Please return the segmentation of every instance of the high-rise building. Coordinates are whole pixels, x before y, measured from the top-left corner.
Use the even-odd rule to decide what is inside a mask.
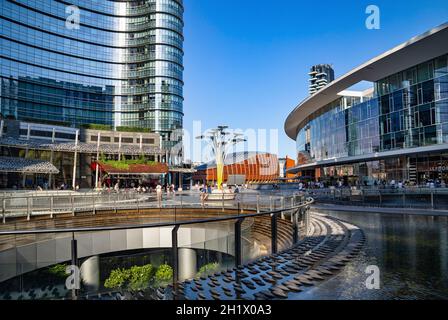
[[[100,0],[71,0],[67,1],[51,0],[0,0],[0,113],[5,118],[78,127],[89,124],[100,124],[113,129],[120,127],[145,128],[158,133],[162,136],[164,147],[170,148],[176,144],[173,132],[183,127],[183,0],[138,0],[122,1]]]
[[[325,64],[321,64],[312,66],[309,73],[310,77],[309,92],[311,95],[315,93],[324,87],[335,79],[334,71],[331,65]]]

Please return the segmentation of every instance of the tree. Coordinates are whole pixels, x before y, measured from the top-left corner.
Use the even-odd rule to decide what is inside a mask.
[[[199,276],[203,275],[207,275],[215,272],[219,269],[220,265],[216,262],[212,262],[204,265],[200,268],[197,274]]]

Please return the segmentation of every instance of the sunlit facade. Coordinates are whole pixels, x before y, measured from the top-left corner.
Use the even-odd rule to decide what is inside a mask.
[[[276,155],[267,153],[247,152],[238,152],[228,155],[226,158],[224,168],[224,175],[223,179],[225,183],[232,183],[228,181],[236,181],[240,180],[241,182],[235,184],[248,183],[276,182],[279,177],[279,161]],[[217,180],[217,169],[216,164],[213,160],[212,162],[196,167],[197,172],[193,176],[193,180],[198,183],[211,184],[215,184]],[[239,177],[239,179],[234,179],[235,177]]]
[[[112,127],[134,127],[150,129],[161,134],[167,147],[176,144],[172,136],[172,132],[183,127],[183,0],[144,0],[123,2],[104,0],[99,1],[83,0],[58,1],[54,0],[0,0],[0,113],[6,118],[79,127],[85,124],[102,124]],[[79,12],[79,25],[74,18]]]
[[[374,96],[362,102],[360,98],[352,97],[343,97],[312,115],[297,135],[297,147],[302,164],[308,161],[318,161],[336,157],[347,157],[404,148],[426,146],[436,144],[448,143],[448,79],[447,62],[448,54],[424,63],[376,82]]]
[[[398,72],[387,73],[386,67],[372,77],[381,76],[373,81],[373,94],[357,96],[336,96],[332,102],[320,105],[311,103],[321,98],[317,94],[294,110],[288,119],[286,126],[296,129],[297,157],[298,165],[291,171],[301,176],[306,176],[312,179],[328,181],[344,179],[345,183],[369,185],[386,181],[401,181],[416,185],[424,184],[431,180],[448,183],[448,114],[448,55],[446,50],[445,53],[423,62],[412,64]],[[340,79],[338,86],[347,79],[347,85],[353,85],[350,78],[356,78],[356,72],[352,71]],[[374,61],[374,63],[393,63],[394,58],[393,54]],[[423,37],[429,53],[438,44]],[[313,110],[305,116],[296,116],[306,108]],[[369,64],[364,64],[365,72],[375,73],[373,66],[369,70]],[[330,90],[322,89],[323,94],[330,95],[334,93]],[[416,56],[407,60],[418,62],[421,57]],[[397,54],[406,54],[406,47],[399,50]],[[288,130],[288,135],[292,135],[294,130]],[[446,32],[446,26],[439,32]]]

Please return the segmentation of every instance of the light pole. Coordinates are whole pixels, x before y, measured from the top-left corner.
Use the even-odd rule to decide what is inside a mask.
[[[79,134],[79,130],[76,130],[76,135],[74,153],[73,170],[72,185],[73,191],[76,191],[76,174],[77,164],[78,146]]]
[[[224,167],[224,163],[228,152],[230,147],[238,143],[247,141],[246,139],[242,138],[243,134],[236,133],[227,132],[228,126],[217,126],[219,127],[209,130],[207,134],[203,135],[197,137],[197,139],[208,141],[208,142],[212,148],[213,153],[215,157],[217,170],[217,182],[218,188],[222,190],[223,177]]]

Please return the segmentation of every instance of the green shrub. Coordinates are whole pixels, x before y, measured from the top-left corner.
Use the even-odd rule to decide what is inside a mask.
[[[125,126],[118,126],[117,128],[116,126],[116,131],[121,132],[129,132],[146,133],[150,133],[151,131],[151,129],[147,128],[129,127]]]
[[[137,165],[142,164],[151,166],[156,164],[156,162],[152,161],[148,161],[143,158],[139,158],[141,159],[131,160],[119,160],[121,161],[115,160],[109,160],[101,159],[101,160],[104,164],[109,165],[116,169],[127,170],[128,170],[130,165]]]
[[[116,270],[112,270],[110,275],[108,279],[107,278],[104,284],[104,287],[110,289],[118,289],[123,288],[130,278],[131,274],[129,269],[114,269]]]
[[[111,271],[109,278],[105,280],[104,287],[110,289],[127,289],[131,291],[145,290],[152,285],[159,286],[164,286],[171,282],[173,277],[173,269],[168,265],[161,265],[157,270],[150,264],[142,266],[134,266],[129,269],[116,269]]]
[[[203,275],[207,275],[215,272],[219,270],[220,266],[219,263],[215,262],[211,263],[209,263],[202,266],[199,270],[197,274],[199,276]]]
[[[141,290],[147,288],[150,284],[154,276],[154,269],[152,265],[148,264],[140,267],[139,266],[135,266],[130,269],[130,273],[129,288],[130,290],[135,291]]]
[[[134,266],[129,269],[118,269],[112,270],[110,275],[108,279],[107,278],[104,284],[104,287],[110,289],[116,289],[127,288],[132,291],[136,291],[141,290],[146,288],[150,285],[153,280],[155,271],[152,265],[148,264],[143,266]]]
[[[113,130],[113,127],[109,125],[97,124],[84,124],[83,123],[82,128],[94,130],[100,130],[109,131]]]
[[[51,274],[58,277],[63,278],[67,277],[66,269],[67,265],[65,264],[58,264],[49,268],[48,271]]]
[[[156,274],[155,272],[155,282],[157,286],[162,286],[167,284],[171,282],[173,278],[173,271],[172,267],[166,264],[164,264],[158,267]]]

